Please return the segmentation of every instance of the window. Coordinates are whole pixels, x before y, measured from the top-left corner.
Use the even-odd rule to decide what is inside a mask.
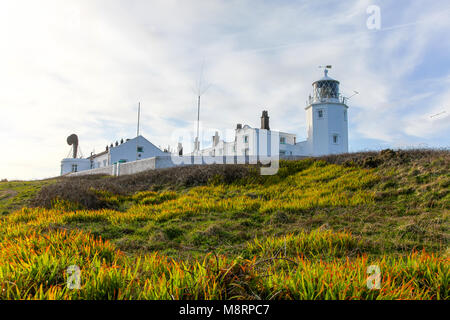
[[[323,110],[318,110],[318,118],[323,118]]]
[[[243,137],[244,143],[248,143],[248,136],[246,135]]]
[[[319,81],[314,84],[314,96],[315,100],[321,100],[319,101],[325,100],[329,98],[333,98],[337,99],[339,95],[339,86],[337,82],[332,80],[321,80],[323,81]]]
[[[143,152],[144,150],[145,149],[141,146],[138,146],[137,148],[137,152]]]
[[[285,144],[286,142],[286,138],[284,137],[280,137],[280,144]]]
[[[103,160],[103,166],[106,166],[107,164],[107,160]]]
[[[345,109],[344,114],[344,121],[347,121],[347,112]]]
[[[338,144],[338,136],[339,135],[335,134],[333,136],[333,142],[334,144]]]
[[[77,165],[76,164],[72,164],[72,172],[77,172]]]

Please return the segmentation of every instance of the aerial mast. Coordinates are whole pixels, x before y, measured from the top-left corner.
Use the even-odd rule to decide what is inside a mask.
[[[203,83],[203,75],[204,63],[203,61],[201,68],[200,75],[196,90],[197,96],[197,132],[194,144],[194,151],[198,151],[200,149],[199,134],[199,128],[200,114],[201,96],[208,90],[210,86],[209,84],[205,85]]]
[[[137,124],[137,128],[136,145],[136,160],[138,160],[138,140],[140,132],[140,101],[138,104],[138,111]]]
[[[140,101],[138,104],[138,113],[137,128],[137,136],[139,136],[140,126]]]

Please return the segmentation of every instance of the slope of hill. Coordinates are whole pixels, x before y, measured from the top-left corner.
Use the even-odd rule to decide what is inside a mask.
[[[97,176],[58,179],[42,187],[27,207],[2,217],[0,221],[0,273],[3,290],[0,298],[67,298],[212,299],[247,298],[314,299],[370,299],[377,298],[448,299],[448,269],[450,157],[449,151],[417,150],[407,151],[387,151],[351,154],[284,162],[275,176],[259,176],[257,167],[220,165],[172,168],[116,178]],[[82,272],[81,290],[72,290],[66,286],[67,268],[76,264]],[[372,291],[366,285],[368,265],[377,265],[381,270],[381,289]]]
[[[48,179],[44,180],[24,181],[0,181],[0,216],[5,215],[30,204],[30,202],[41,188],[43,186],[54,183],[58,179]]]

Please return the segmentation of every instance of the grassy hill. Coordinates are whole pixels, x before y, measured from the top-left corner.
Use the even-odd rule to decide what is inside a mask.
[[[282,161],[278,173],[273,176],[260,176],[258,167],[242,165],[219,165],[182,167],[151,171],[130,176],[114,177],[98,176],[63,178],[42,182],[0,183],[0,192],[10,195],[0,198],[0,208],[7,207],[0,221],[0,281],[3,288],[0,299],[32,298],[37,299],[228,299],[232,298],[267,299],[448,299],[449,266],[448,262],[450,187],[450,153],[446,151],[420,150],[404,151],[385,150],[381,152],[356,153],[295,161]],[[81,290],[70,290],[66,284],[69,265],[78,265],[81,271]],[[381,287],[378,291],[367,288],[367,268],[375,264],[381,269]],[[22,203],[26,207],[10,213]]]
[[[49,179],[45,180],[25,181],[0,181],[0,216],[5,215],[30,204],[31,201],[37,193],[43,186],[54,183],[58,179]]]

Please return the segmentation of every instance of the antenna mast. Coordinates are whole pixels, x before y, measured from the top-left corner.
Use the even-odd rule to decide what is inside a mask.
[[[139,136],[140,126],[140,101],[138,104],[138,114],[137,129],[137,136]]]
[[[137,125],[137,129],[136,146],[136,162],[138,159],[138,140],[140,132],[140,101],[138,104],[138,114]]]
[[[201,96],[208,90],[210,85],[203,86],[202,79],[203,81],[203,78],[204,60],[201,67],[200,75],[197,88],[197,99],[198,97],[197,104],[198,109],[197,116],[197,133],[194,145],[194,151],[198,151],[200,149],[199,134],[199,126],[200,114]]]
[[[198,98],[198,109],[197,124],[197,132],[196,137],[198,142],[199,134],[199,126],[200,110],[200,104],[201,96],[199,93]]]
[[[347,97],[343,96],[342,99],[343,103],[346,104],[348,100],[352,98],[354,96],[359,94],[360,93],[354,90],[352,91],[354,92],[351,96]]]

